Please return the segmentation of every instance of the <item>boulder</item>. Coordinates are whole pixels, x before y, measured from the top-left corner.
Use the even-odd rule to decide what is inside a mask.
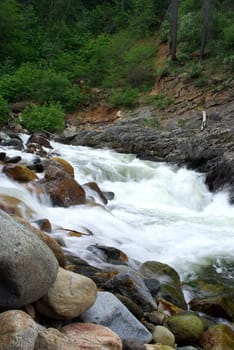
[[[39,300],[36,304],[37,310],[42,314],[49,317],[57,319],[71,319],[77,317],[82,313],[92,306],[96,299],[96,286],[94,282],[90,279],[84,276],[59,268],[57,278],[53,286],[49,289],[48,293]]]
[[[27,229],[28,229],[40,238],[51,250],[54,254],[60,266],[63,267],[66,265],[66,257],[61,247],[53,237],[47,234],[33,226],[28,222],[21,218],[17,217],[16,220]]]
[[[174,347],[168,346],[169,345],[155,344],[145,344],[145,346],[146,350],[174,350]]]
[[[57,260],[51,250],[31,231],[17,222],[6,213],[0,210],[0,222],[1,220],[0,231],[1,242],[0,249],[0,273],[1,277],[0,292],[0,307],[5,308],[17,308],[37,300],[45,295],[56,279],[58,266]]]
[[[19,199],[14,197],[1,194],[0,195],[0,209],[6,212],[11,215],[15,215],[19,217],[21,217],[24,213],[29,218],[33,216],[33,210],[30,208],[23,202]]]
[[[204,350],[229,350],[234,349],[234,332],[228,325],[224,324],[218,324],[210,327],[205,331],[201,338],[200,343],[200,344]]]
[[[149,290],[144,283],[140,275],[134,271],[129,269],[127,271],[119,273],[111,279],[106,283],[105,287],[114,291],[114,292],[118,292],[134,301],[142,310],[148,312],[157,309],[157,306]]]
[[[119,335],[122,340],[133,338],[138,339],[148,344],[152,339],[152,335],[129,311],[114,295],[108,292],[98,292],[97,300],[93,306],[81,315],[81,319],[85,322],[89,322],[97,324],[103,325],[109,328],[114,332]]]
[[[51,148],[53,148],[50,143],[48,139],[48,135],[44,133],[40,133],[38,132],[33,134],[32,134],[27,141],[27,145],[31,143],[38,144],[47,148],[53,149]]]
[[[175,343],[175,337],[173,333],[167,328],[163,326],[157,325],[159,326],[155,326],[152,332],[153,337],[153,341],[156,343],[158,343],[169,346],[174,347]]]
[[[172,333],[175,335],[175,341],[180,345],[186,345],[190,343],[198,343],[200,338],[204,331],[204,324],[200,317],[195,314],[191,312],[185,312],[169,317],[167,320],[167,324]]]
[[[59,157],[54,157],[50,159],[55,162],[56,162],[62,166],[63,168],[70,176],[74,178],[74,169],[72,165],[70,163],[64,159]]]
[[[73,177],[68,174],[61,165],[56,162],[49,161],[46,168],[45,173],[45,178],[36,182],[40,186],[50,195],[53,205],[57,206],[68,207],[72,205],[83,204],[85,203],[85,192],[83,188],[73,179]]]
[[[0,350],[33,350],[40,326],[37,325],[29,315],[22,311],[18,310],[10,310],[0,314]]]
[[[22,182],[27,182],[32,181],[38,178],[36,174],[33,170],[30,170],[27,166],[20,164],[8,164],[4,166],[2,171],[9,177],[17,181]]]
[[[67,336],[77,347],[77,349],[94,350],[92,349],[99,350],[122,350],[122,344],[121,340],[118,335],[113,332],[109,328],[99,325],[87,323],[72,323],[67,326],[63,327],[63,331]]]
[[[157,294],[157,297],[161,297],[178,306],[185,310],[187,309],[187,305],[182,291],[180,278],[177,272],[171,267],[169,265],[154,261],[147,261],[140,267],[139,272],[146,278],[154,279],[160,282],[160,288]]]

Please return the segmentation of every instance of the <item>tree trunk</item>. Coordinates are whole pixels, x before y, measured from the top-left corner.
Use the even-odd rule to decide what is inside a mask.
[[[175,61],[176,60],[177,60],[176,52],[177,48],[177,37],[178,19],[178,0],[172,0],[171,5],[171,34],[170,49],[171,59]]]
[[[210,21],[214,7],[215,3],[215,0],[204,0],[203,15],[202,31],[201,40],[200,55],[200,59],[203,59],[205,55],[205,47],[207,43],[208,39],[208,36],[210,28]]]

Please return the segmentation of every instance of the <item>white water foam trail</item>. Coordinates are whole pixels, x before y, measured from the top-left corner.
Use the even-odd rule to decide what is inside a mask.
[[[55,229],[54,235],[62,238],[65,244],[65,250],[90,261],[95,264],[99,264],[100,260],[85,248],[92,244],[99,244],[116,247],[122,250],[132,258],[141,261],[154,260],[164,262],[172,266],[182,275],[188,275],[202,264],[212,261],[225,259],[234,260],[234,238],[233,234],[234,220],[234,207],[229,205],[226,193],[211,194],[205,186],[203,176],[195,172],[165,164],[139,160],[134,155],[119,154],[110,150],[91,149],[87,147],[71,146],[53,143],[55,150],[74,166],[76,179],[81,185],[90,181],[96,181],[103,191],[112,191],[116,194],[114,200],[110,201],[107,206],[82,205],[65,208],[52,207],[48,202],[38,203],[32,195],[27,195],[26,201],[28,205],[36,208],[38,218],[47,217]],[[73,230],[84,232],[92,232],[94,236],[72,237],[57,229],[58,226]],[[13,186],[16,192],[25,191],[21,185]],[[1,181],[0,188],[0,194],[6,184]]]

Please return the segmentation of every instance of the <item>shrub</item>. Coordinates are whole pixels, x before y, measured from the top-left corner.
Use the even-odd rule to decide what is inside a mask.
[[[111,105],[116,107],[118,106],[131,107],[135,106],[138,102],[139,95],[139,91],[137,89],[131,88],[127,88],[129,89],[116,91],[109,97],[109,103],[110,101]]]
[[[58,103],[52,102],[46,105],[39,106],[32,104],[23,111],[21,115],[22,122],[23,126],[27,128],[31,132],[40,130],[44,130],[50,132],[58,132],[62,130],[64,126],[64,118],[65,114],[60,104]]]
[[[8,104],[6,100],[0,95],[0,125],[5,124],[8,118],[8,113],[9,109],[8,108]]]

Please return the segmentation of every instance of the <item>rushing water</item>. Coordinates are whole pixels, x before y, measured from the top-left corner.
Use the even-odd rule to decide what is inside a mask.
[[[66,251],[91,261],[95,264],[100,264],[99,258],[93,255],[84,248],[95,243],[119,248],[130,257],[139,261],[154,260],[166,263],[174,267],[183,277],[196,271],[200,265],[211,263],[216,265],[217,271],[224,273],[222,261],[234,261],[234,207],[229,205],[227,193],[211,194],[205,186],[203,176],[193,171],[165,164],[139,160],[133,155],[120,154],[106,149],[93,149],[86,147],[64,145],[57,143],[53,143],[54,150],[73,165],[75,172],[75,178],[81,184],[91,181],[95,181],[103,191],[114,191],[115,197],[105,205],[80,205],[67,208],[52,207],[47,197],[41,203],[21,185],[13,182],[1,174],[0,193],[11,195],[19,198],[35,210],[37,218],[48,218],[53,226],[53,235],[63,239]],[[68,236],[65,231],[58,230],[60,226],[64,228],[84,232],[92,232],[92,236],[85,235],[79,238]],[[17,155],[19,151],[7,150],[8,155]],[[34,156],[24,153],[22,157],[28,160]],[[95,197],[97,202],[102,203],[95,193],[86,193]]]

